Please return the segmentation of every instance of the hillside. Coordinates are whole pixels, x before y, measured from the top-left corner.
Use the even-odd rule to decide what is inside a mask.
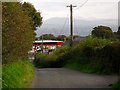
[[[69,35],[70,31],[69,33],[69,20],[68,18],[64,18],[54,17],[56,18],[51,18],[47,20],[43,21],[43,23],[41,27],[36,29],[37,36],[40,36],[42,34],[51,33],[57,36],[57,35],[62,34]],[[118,23],[117,20],[111,20],[113,19],[109,20],[88,20],[78,19],[74,19],[74,34],[77,34],[81,36],[88,36],[86,35],[90,34],[91,31],[93,27],[100,25],[108,26],[111,27],[113,31],[117,31],[117,26],[118,28],[117,23]],[[66,24],[65,22],[66,20]]]

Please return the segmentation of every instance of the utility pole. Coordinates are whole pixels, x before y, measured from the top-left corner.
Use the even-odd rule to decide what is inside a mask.
[[[42,55],[43,53],[43,33],[42,35]]]
[[[70,7],[70,46],[74,45],[73,44],[73,7],[77,7],[78,6],[73,6],[71,3],[70,6],[66,6],[69,7]]]

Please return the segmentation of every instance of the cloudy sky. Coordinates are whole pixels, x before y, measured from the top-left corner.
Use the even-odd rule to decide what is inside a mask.
[[[74,17],[77,18],[90,19],[117,19],[118,17],[118,1],[120,0],[21,0],[24,1],[29,2],[33,4],[38,11],[40,11],[43,17],[43,21],[44,20],[54,17],[67,17],[67,16],[69,12],[69,8],[65,7],[68,5],[72,4],[77,6],[78,7],[74,8]],[[83,4],[85,5],[83,6],[81,8],[81,5],[83,5]],[[87,3],[85,4],[84,4],[85,2]]]
[[[86,35],[90,34],[91,31],[90,30],[97,25],[101,24],[109,26],[114,30],[112,31],[117,31],[118,17],[118,4],[119,0],[20,0],[20,1],[24,2],[29,2],[35,6],[36,10],[41,12],[41,16],[43,17],[43,23],[42,27],[38,30],[37,31],[37,35],[45,33],[50,33],[54,32],[52,30],[53,28],[57,30],[59,30],[60,29],[56,27],[56,24],[52,25],[54,26],[51,25],[51,28],[46,28],[49,27],[45,25],[48,20],[52,18],[69,18],[70,12],[70,8],[65,6],[72,4],[78,7],[74,7],[73,12],[74,20],[86,20],[88,22],[89,20],[92,24],[94,20],[94,25],[93,23],[90,27],[89,24],[87,27],[86,22],[82,23],[85,24],[87,28],[82,29],[83,27],[79,25],[83,24],[81,23],[77,25],[75,25],[79,28],[81,28],[81,31],[78,29],[81,35]],[[60,28],[62,28],[64,24],[63,25],[62,23]],[[65,29],[63,32],[64,35],[65,31]],[[99,20],[103,20],[101,21],[99,23]],[[65,22],[60,22],[63,23]],[[59,32],[61,32],[60,30]]]

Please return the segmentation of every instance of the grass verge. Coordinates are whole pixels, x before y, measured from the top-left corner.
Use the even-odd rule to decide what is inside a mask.
[[[83,65],[76,62],[72,63],[69,63],[62,67],[67,68],[69,68],[75,70],[81,71],[86,73],[90,73],[103,74],[109,74],[111,73],[105,70],[107,69],[102,69],[102,67],[98,65],[93,64],[95,63],[83,64]]]
[[[15,63],[3,65],[3,66],[2,70],[3,68],[2,76],[3,81],[2,84],[3,82],[2,87],[5,88],[28,88],[31,83],[33,79],[34,73],[34,69],[33,65],[26,60],[22,61],[20,61]]]

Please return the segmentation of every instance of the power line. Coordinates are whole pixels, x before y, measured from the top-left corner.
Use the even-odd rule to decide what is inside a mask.
[[[78,10],[79,8],[84,6],[88,1],[89,0],[87,0],[77,8],[74,10]]]
[[[86,0],[84,3],[79,6],[77,6],[79,7],[74,10],[77,10],[85,5],[88,1],[89,0]],[[76,20],[74,20],[75,24],[76,31],[79,35],[80,33],[78,32],[80,31],[76,29],[79,29],[76,24]]]
[[[67,17],[69,16],[69,12],[66,17],[65,21],[62,28],[61,29],[59,34],[57,35],[61,35],[61,34],[63,31],[68,19]]]

